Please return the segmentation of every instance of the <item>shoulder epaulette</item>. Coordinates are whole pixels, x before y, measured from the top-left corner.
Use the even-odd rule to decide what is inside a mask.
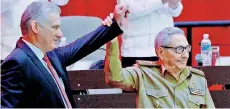
[[[188,66],[189,71],[196,74],[203,76],[205,76],[204,72],[201,70],[195,68],[189,67]]]
[[[161,65],[157,62],[159,61],[149,61],[141,60],[137,60],[136,63],[141,66],[159,66]]]

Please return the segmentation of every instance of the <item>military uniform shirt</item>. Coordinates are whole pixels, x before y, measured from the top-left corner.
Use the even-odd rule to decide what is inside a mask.
[[[207,87],[207,83],[203,72],[199,70],[193,68],[187,67],[181,72],[178,82],[166,69],[162,74],[161,70],[161,66],[154,64],[140,64],[137,66],[135,66],[124,68],[121,67],[121,63],[119,59],[118,42],[117,41],[108,44],[107,49],[106,66],[105,64],[106,80],[110,80],[110,83],[121,88],[125,90],[135,90],[137,93],[137,104],[136,102],[138,108],[199,108],[205,106],[208,108],[215,108],[214,104]]]

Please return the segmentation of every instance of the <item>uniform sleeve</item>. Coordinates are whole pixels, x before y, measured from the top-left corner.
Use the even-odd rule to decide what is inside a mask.
[[[174,17],[178,17],[181,13],[183,9],[183,6],[181,2],[180,1],[178,7],[174,9],[170,7],[167,5],[167,7],[166,7],[168,12]]]
[[[130,16],[129,14],[129,19],[134,19],[136,18],[145,16],[152,13],[154,11],[158,9],[163,7],[164,6],[162,2],[162,0],[145,0],[145,2],[144,2],[141,0],[117,0],[117,3],[121,5],[127,5],[129,6]]]
[[[207,82],[205,78],[206,86],[206,94],[205,99],[207,106],[207,108],[215,108],[215,106],[209,91],[207,86]]]
[[[116,87],[122,88],[124,90],[134,90],[138,88],[137,79],[138,74],[137,73],[134,69],[134,67],[132,67],[122,68],[121,63],[119,59],[119,54],[118,41],[116,40],[114,40],[108,43],[107,42],[106,49],[106,55],[104,71],[105,71],[105,78],[107,83],[111,84]]]

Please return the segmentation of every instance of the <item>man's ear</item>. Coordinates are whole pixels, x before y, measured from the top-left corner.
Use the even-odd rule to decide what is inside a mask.
[[[163,56],[164,50],[162,47],[157,47],[156,52],[160,60],[163,60]]]
[[[35,33],[38,33],[38,24],[36,20],[32,20],[30,23],[32,31]]]

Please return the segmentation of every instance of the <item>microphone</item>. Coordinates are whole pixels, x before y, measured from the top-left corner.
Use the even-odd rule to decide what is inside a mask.
[[[198,64],[198,66],[203,66],[203,62],[202,61],[203,59],[201,54],[197,54],[195,57],[195,59]]]

